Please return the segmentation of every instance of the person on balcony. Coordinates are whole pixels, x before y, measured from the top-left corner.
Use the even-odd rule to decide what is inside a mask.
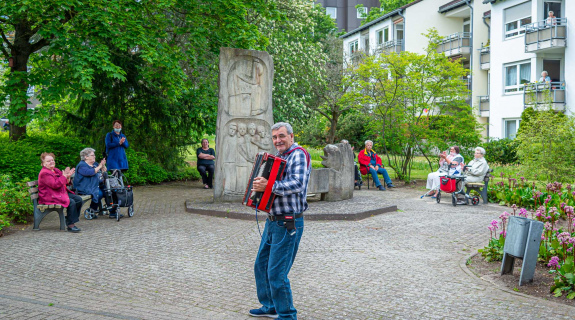
[[[548,74],[548,72],[544,70],[541,74],[541,77],[538,82],[543,83],[551,83],[551,79]]]
[[[549,26],[556,26],[557,24],[557,17],[555,16],[553,11],[549,11],[548,13],[548,17],[546,21],[546,25]]]

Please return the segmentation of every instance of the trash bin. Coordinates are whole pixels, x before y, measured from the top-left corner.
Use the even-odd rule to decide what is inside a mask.
[[[530,226],[530,219],[523,217],[511,216],[507,227],[507,231],[504,248],[504,252],[518,258],[523,258],[525,251],[526,244]]]

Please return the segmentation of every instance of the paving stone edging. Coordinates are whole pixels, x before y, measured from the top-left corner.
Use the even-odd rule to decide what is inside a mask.
[[[371,210],[348,213],[331,213],[323,214],[305,213],[305,219],[309,221],[330,220],[337,220],[356,221],[365,219],[380,214],[392,212],[396,212],[398,209],[396,205],[391,205]],[[255,218],[255,214],[241,212],[214,210],[201,209],[193,206],[193,203],[190,199],[185,201],[186,212],[210,216],[225,218],[245,220],[252,220]],[[259,215],[265,218],[266,214],[265,212],[260,212]]]
[[[565,304],[563,304],[549,300],[515,291],[508,288],[500,284],[489,277],[485,276],[479,277],[472,271],[467,267],[467,261],[479,254],[480,253],[476,251],[483,248],[476,248],[474,253],[469,256],[462,258],[459,263],[460,268],[468,275],[474,279],[489,283],[494,288],[507,293],[518,296],[530,299],[535,299],[541,303],[548,305],[550,307],[567,307],[571,308],[575,311],[575,307]]]

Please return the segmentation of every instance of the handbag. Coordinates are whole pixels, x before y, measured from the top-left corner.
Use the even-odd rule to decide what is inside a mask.
[[[129,207],[133,205],[133,191],[131,186],[127,186],[129,187],[121,188],[116,188],[112,189],[114,203],[118,204],[119,207]]]

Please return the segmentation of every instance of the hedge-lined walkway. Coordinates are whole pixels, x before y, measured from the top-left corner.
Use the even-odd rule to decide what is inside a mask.
[[[1,262],[0,267],[0,319],[248,319],[247,310],[258,306],[252,268],[259,241],[259,235],[254,221],[225,219],[185,213],[184,199],[206,197],[210,191],[200,189],[200,183],[170,183],[169,184],[136,188],[136,215],[118,222],[108,219],[80,222],[81,234],[73,234],[58,231],[57,215],[51,215],[41,225],[42,231],[25,230],[0,239]],[[439,204],[419,199],[420,191],[401,187],[393,191],[383,192],[362,190],[357,192],[377,192],[381,198],[395,198],[400,212],[380,215],[357,222],[335,221],[307,221],[299,253],[291,273],[295,302],[302,319],[572,319],[574,308],[501,291],[465,272],[459,264],[476,249],[486,244],[489,234],[485,226],[503,210],[495,206],[463,206],[455,208],[448,203]]]

